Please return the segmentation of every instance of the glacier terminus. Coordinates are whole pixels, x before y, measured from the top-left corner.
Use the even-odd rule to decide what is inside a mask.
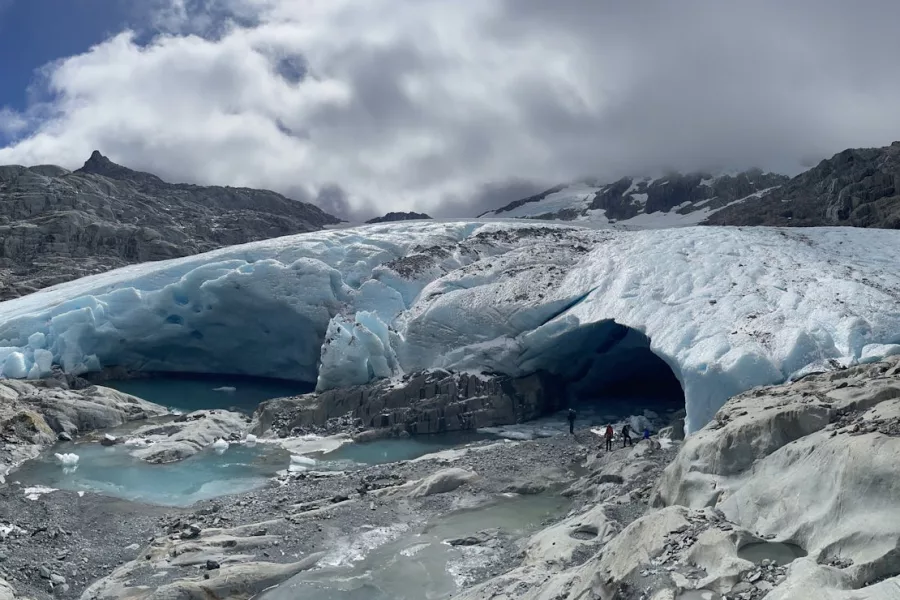
[[[35,379],[49,375],[53,364],[74,375],[115,365],[137,370],[241,374],[314,382],[320,391],[433,368],[521,376],[543,369],[562,376],[577,386],[586,354],[595,355],[591,382],[639,376],[641,351],[653,353],[670,367],[684,389],[689,432],[704,426],[729,397],[756,386],[778,383],[812,372],[873,361],[900,352],[900,274],[896,268],[899,231],[840,228],[807,229],[702,227],[647,231],[612,231],[521,221],[403,222],[303,234],[246,244],[179,259],[130,266],[63,284],[0,305],[0,371],[5,377]]]

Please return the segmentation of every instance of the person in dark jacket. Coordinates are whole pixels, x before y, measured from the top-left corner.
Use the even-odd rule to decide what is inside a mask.
[[[626,445],[630,446],[633,445],[630,435],[630,424],[625,424],[622,429],[623,443],[623,449]]]
[[[570,434],[574,434],[574,424],[576,417],[576,411],[570,408],[568,412],[567,418],[569,425]]]
[[[607,425],[604,436],[605,437],[606,449],[608,451],[612,451],[612,447],[614,435],[614,431],[611,425]]]
[[[643,439],[645,440],[649,440],[651,435],[649,428],[645,428],[643,432]]]

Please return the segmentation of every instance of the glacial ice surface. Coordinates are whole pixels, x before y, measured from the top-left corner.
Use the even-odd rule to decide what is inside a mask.
[[[846,228],[787,229],[706,227],[626,232],[520,222],[473,222],[395,223],[298,235],[232,247],[181,259],[136,265],[71,282],[0,304],[0,373],[7,377],[40,377],[55,363],[73,374],[118,364],[132,369],[251,375],[316,382],[319,390],[417,370],[437,367],[521,375],[540,368],[557,369],[560,361],[551,356],[562,348],[577,354],[578,331],[589,325],[610,320],[647,335],[651,350],[669,365],[684,387],[690,431],[704,425],[729,396],[755,386],[780,382],[806,370],[877,360],[880,354],[896,352],[900,339],[900,231]],[[616,364],[617,339],[603,346],[611,366]]]

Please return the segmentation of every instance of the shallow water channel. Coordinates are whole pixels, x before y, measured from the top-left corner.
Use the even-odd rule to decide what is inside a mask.
[[[450,513],[424,525],[362,531],[353,539],[337,545],[321,562],[322,568],[300,574],[259,596],[259,600],[293,600],[300,598],[307,600],[441,600],[452,597],[461,587],[469,582],[471,575],[499,554],[491,545],[451,546],[445,540],[473,535],[481,531],[493,529],[518,538],[540,529],[546,521],[563,516],[568,509],[569,500],[553,495],[503,497],[491,505]]]
[[[181,462],[157,465],[132,457],[129,452],[133,449],[124,445],[105,447],[97,443],[58,444],[54,452],[74,453],[79,456],[78,464],[70,466],[62,465],[51,451],[27,463],[9,476],[9,480],[21,482],[25,486],[44,486],[57,489],[91,492],[146,503],[173,506],[184,506],[222,495],[240,493],[261,487],[289,464],[290,457],[287,452],[275,446],[259,445],[253,448],[233,444],[222,455],[209,448]]]

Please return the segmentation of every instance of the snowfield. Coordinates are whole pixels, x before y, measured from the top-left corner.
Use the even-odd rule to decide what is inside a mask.
[[[614,321],[649,336],[650,349],[670,366],[684,387],[690,431],[705,424],[728,397],[758,385],[772,384],[809,371],[828,369],[900,352],[900,231],[844,228],[800,229],[690,227],[679,229],[625,232],[532,223],[482,222],[403,222],[299,235],[243,245],[176,260],[131,266],[69,283],[0,304],[0,373],[15,378],[44,376],[54,363],[75,374],[116,364],[135,369],[242,374],[316,381],[320,390],[435,367],[523,374],[542,368],[553,370],[582,353],[587,337],[612,372],[623,368],[624,349],[640,343],[641,335],[599,341],[597,325]]]

